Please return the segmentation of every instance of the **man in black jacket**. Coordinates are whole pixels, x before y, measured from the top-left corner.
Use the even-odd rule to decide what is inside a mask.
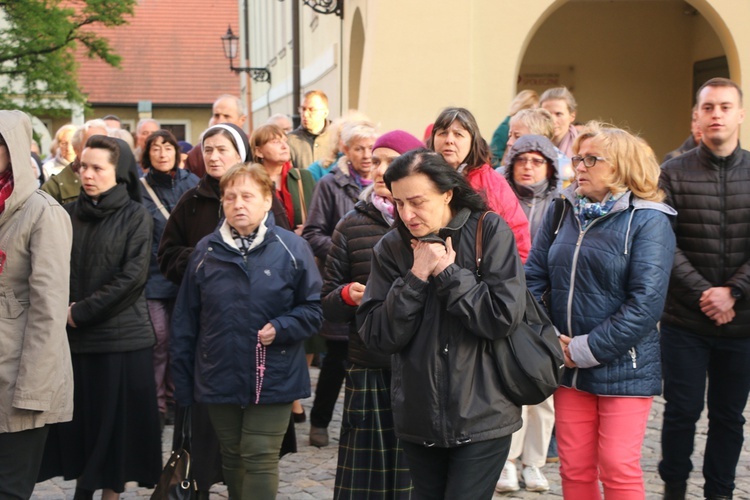
[[[692,468],[691,457],[696,423],[703,408],[707,374],[709,383],[707,396],[709,423],[703,470],[705,497],[711,499],[732,499],[736,468],[743,443],[743,414],[750,390],[750,306],[747,298],[750,288],[750,153],[739,147],[739,128],[744,119],[741,90],[733,81],[714,77],[698,90],[697,120],[703,136],[698,147],[665,163],[662,169],[661,184],[667,194],[667,202],[678,211],[675,227],[677,245],[667,300],[661,324],[665,407],[662,435],[662,460],[659,466],[660,475],[665,482],[665,499],[685,499],[687,479]]]

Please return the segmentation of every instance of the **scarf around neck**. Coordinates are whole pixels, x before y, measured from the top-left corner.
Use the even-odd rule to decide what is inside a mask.
[[[383,197],[378,195],[373,192],[371,196],[371,201],[374,207],[380,211],[389,226],[393,225],[394,219],[394,207],[393,202]]]
[[[0,174],[0,213],[4,212],[6,200],[10,197],[13,191],[14,185],[14,180],[11,169],[9,166],[4,173]]]
[[[616,202],[625,195],[627,191],[614,194],[608,193],[601,202],[592,201],[585,196],[577,195],[574,208],[574,212],[578,217],[584,230],[592,221],[608,214]]]

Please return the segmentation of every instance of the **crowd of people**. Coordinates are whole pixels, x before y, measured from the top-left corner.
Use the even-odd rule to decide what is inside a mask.
[[[310,416],[310,446],[330,446],[329,425],[343,384],[345,392],[334,492],[335,499],[490,498],[496,492],[549,490],[544,463],[559,459],[563,497],[578,500],[646,498],[640,454],[654,395],[665,394],[660,472],[666,500],[686,499],[696,422],[708,396],[709,426],[703,469],[705,499],[732,499],[750,383],[750,153],[739,148],[739,128],[744,119],[741,88],[730,80],[715,77],[698,89],[690,137],[660,165],[646,141],[623,129],[594,121],[578,125],[576,100],[566,88],[520,92],[488,144],[469,109],[448,107],[436,117],[423,141],[400,129],[382,133],[369,117],[352,111],[331,122],[326,94],[316,89],[305,94],[297,129],[286,115],[275,115],[247,135],[241,100],[221,95],[197,146],[179,141],[154,119],[141,120],[132,136],[113,115],[59,128],[49,160],[42,164],[31,155],[31,120],[20,111],[0,111],[0,498],[30,498],[36,482],[57,476],[76,480],[75,499],[117,499],[129,481],[153,488],[162,470],[161,429],[174,422],[176,440],[189,433],[197,499],[207,499],[212,484],[225,482],[231,499],[273,499],[278,493],[280,457],[297,449],[295,424],[308,419],[300,401],[312,395],[309,367],[317,358],[320,369]],[[524,314],[528,289],[545,307],[558,335],[565,367],[560,386],[545,402],[519,408],[506,394],[493,357],[492,342],[513,335]]]

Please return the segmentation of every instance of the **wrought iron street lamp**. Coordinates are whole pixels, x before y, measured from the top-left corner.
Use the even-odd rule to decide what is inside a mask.
[[[234,34],[229,25],[226,34],[221,37],[225,57],[230,61],[230,70],[239,73],[244,72],[249,73],[252,79],[257,82],[266,82],[271,83],[271,72],[266,68],[244,67],[235,67],[233,64],[233,60],[238,56],[238,45],[239,37]]]

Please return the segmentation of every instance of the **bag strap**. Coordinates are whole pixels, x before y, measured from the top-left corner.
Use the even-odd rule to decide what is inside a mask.
[[[565,200],[562,198],[555,198],[551,201],[553,201],[554,207],[553,216],[552,233],[551,237],[550,244],[554,241],[559,231],[561,222],[564,214],[565,208]]]
[[[306,222],[306,217],[307,211],[304,192],[304,188],[302,178],[301,171],[298,172],[299,175],[297,179],[298,188],[300,205],[301,221],[303,226]]]
[[[145,176],[140,178],[140,180],[144,186],[149,195],[154,202],[157,208],[165,218],[165,219],[169,220],[169,213],[163,205],[161,201],[147,181]]]
[[[182,422],[180,439],[174,448],[175,451],[184,448],[189,451],[191,451],[191,441],[192,433],[191,429],[192,423],[192,406],[183,407],[182,418]]]
[[[491,211],[485,211],[480,217],[477,224],[475,246],[476,273],[477,277],[481,277],[480,265],[481,265],[483,254],[483,222],[486,216]]]

